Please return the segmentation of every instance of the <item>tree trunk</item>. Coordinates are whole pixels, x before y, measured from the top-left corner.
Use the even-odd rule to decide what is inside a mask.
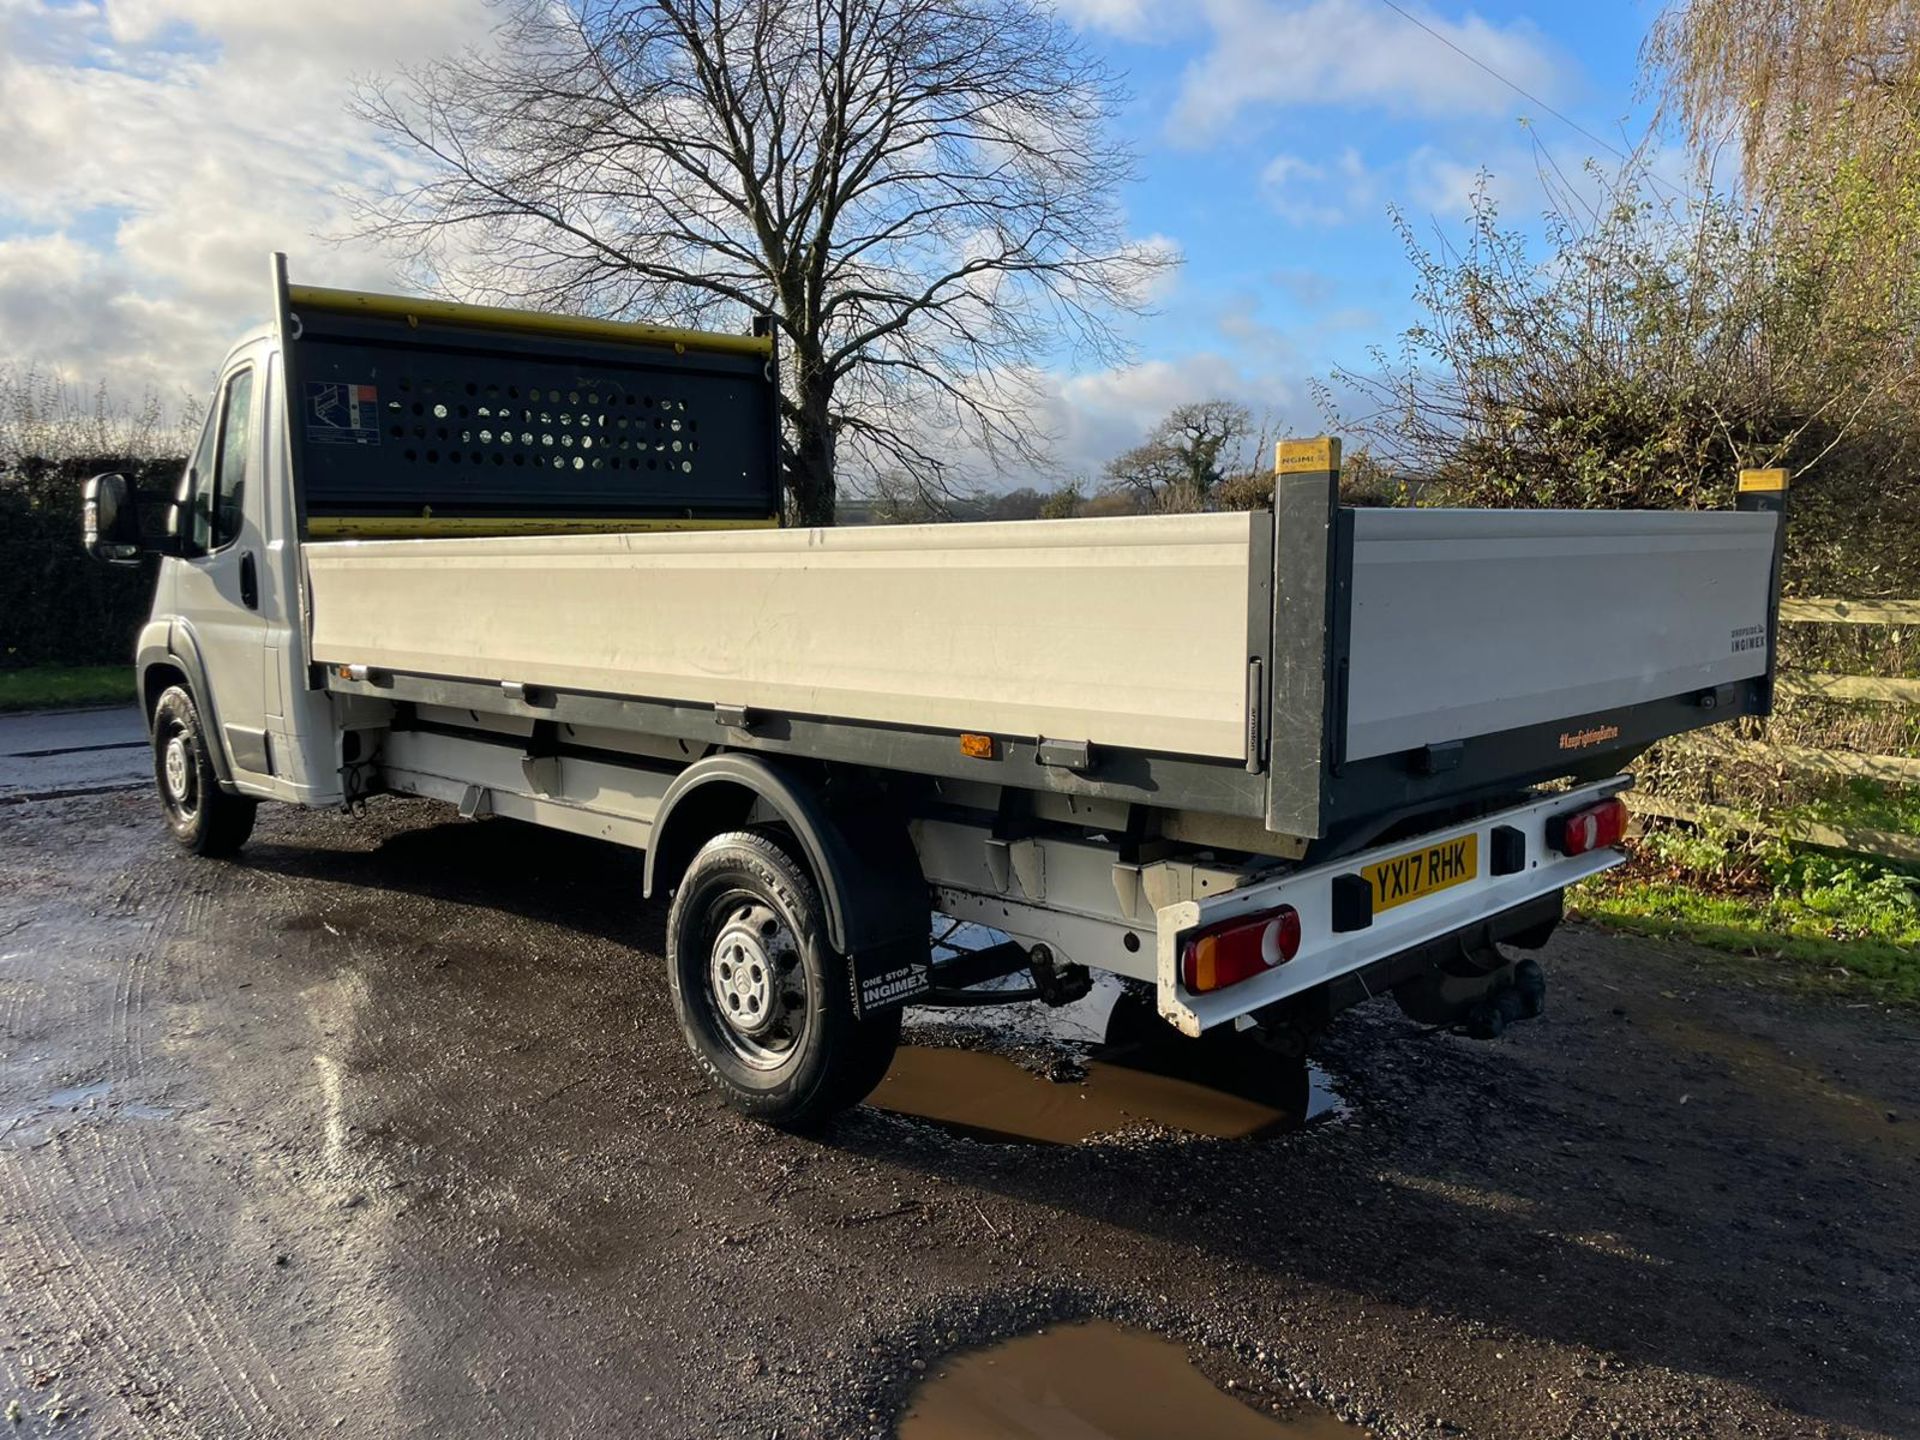
[[[831,410],[832,382],[803,374],[798,383],[798,398],[792,414],[791,445],[787,453],[787,485],[793,501],[793,520],[799,526],[832,526],[836,520],[835,437]]]

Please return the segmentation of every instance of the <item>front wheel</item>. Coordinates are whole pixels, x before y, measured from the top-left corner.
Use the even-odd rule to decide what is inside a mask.
[[[854,1015],[848,963],[829,943],[817,887],[785,835],[769,829],[722,833],[697,854],[676,891],[668,920],[667,955],[670,986],[678,1022],[701,1067],[736,1109],[755,1118],[787,1127],[806,1127],[862,1100],[884,1074],[898,1044],[901,1013],[896,1009],[862,1020]]]
[[[177,685],[164,691],[155,709],[152,732],[156,780],[171,832],[178,843],[193,853],[208,857],[235,854],[250,836],[255,820],[257,801],[223,791],[213,770],[208,747],[211,742],[190,691]]]

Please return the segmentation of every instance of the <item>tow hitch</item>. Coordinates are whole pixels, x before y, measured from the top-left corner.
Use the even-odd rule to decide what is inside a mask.
[[[1506,976],[1507,982],[1482,998],[1468,1013],[1465,1022],[1465,1032],[1475,1039],[1491,1039],[1499,1037],[1509,1025],[1520,1020],[1535,1018],[1543,1012],[1546,986],[1544,972],[1537,961],[1527,958],[1513,963]]]

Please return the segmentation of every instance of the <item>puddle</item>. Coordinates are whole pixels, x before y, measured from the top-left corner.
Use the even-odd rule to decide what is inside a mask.
[[[1155,1124],[1213,1138],[1245,1138],[1294,1128],[1330,1111],[1338,1102],[1329,1088],[1306,1075],[1305,1102],[1286,1103],[1278,1095],[1257,1098],[1107,1059],[1088,1059],[1083,1081],[1056,1082],[1036,1075],[1004,1056],[982,1051],[903,1044],[893,1065],[866,1103],[883,1110],[919,1118],[983,1138],[1070,1145],[1134,1126]]]
[[[1304,1408],[1278,1414],[1254,1409],[1216,1388],[1189,1360],[1181,1346],[1149,1334],[1101,1321],[1062,1326],[947,1359],[938,1375],[917,1388],[897,1431],[899,1440],[1164,1440],[1173,1436],[1204,1436],[1211,1440],[1362,1440],[1366,1433],[1321,1410]]]
[[[928,1121],[973,1137],[1000,1141],[1069,1144],[1143,1125],[1156,1125],[1213,1138],[1239,1139],[1291,1130],[1338,1112],[1344,1103],[1323,1071],[1309,1063],[1286,1059],[1219,1034],[1198,1042],[1179,1037],[1154,1014],[1151,998],[1129,993],[1117,976],[1097,975],[1090,995],[1060,1008],[1033,1001],[975,1008],[908,1007],[905,1017],[908,1041],[867,1103],[882,1110]],[[1007,937],[986,927],[935,917],[935,949],[957,952],[989,946]],[[1062,1065],[1083,1078],[1056,1083],[1005,1057],[1008,1049],[1056,1053]],[[989,1038],[976,1050],[952,1045],[955,1030]],[[1021,973],[978,988],[1018,989],[1032,982]],[[934,1043],[913,1044],[916,1033]]]
[[[51,1092],[41,1100],[27,1104],[3,1115],[5,1123],[0,1125],[0,1138],[13,1143],[28,1141],[38,1143],[62,1119],[68,1117],[89,1118],[168,1119],[175,1113],[171,1108],[111,1098],[112,1082],[100,1081],[83,1085],[67,1087]]]

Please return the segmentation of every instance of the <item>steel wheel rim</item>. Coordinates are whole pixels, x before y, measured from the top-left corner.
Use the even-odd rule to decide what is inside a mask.
[[[185,731],[176,724],[166,731],[160,754],[159,777],[163,798],[169,809],[184,819],[192,819],[197,812],[198,800],[198,772]]]
[[[809,1010],[798,941],[786,919],[764,899],[745,891],[733,890],[717,898],[708,911],[708,949],[704,993],[718,1037],[735,1058],[754,1069],[772,1070],[787,1062],[804,1038]]]

